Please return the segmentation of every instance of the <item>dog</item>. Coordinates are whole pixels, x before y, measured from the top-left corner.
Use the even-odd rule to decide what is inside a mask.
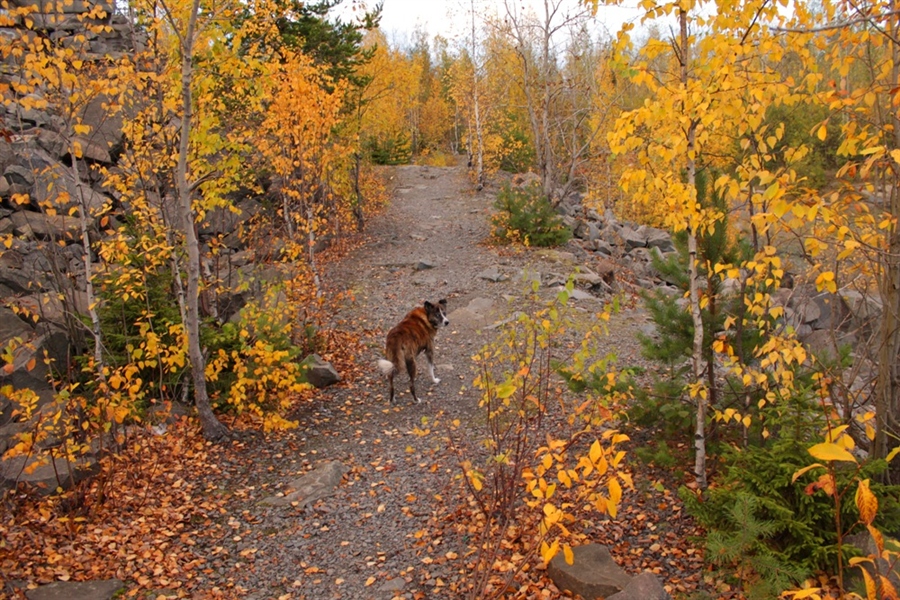
[[[417,356],[424,351],[428,362],[429,373],[434,383],[439,383],[440,379],[435,377],[433,357],[435,336],[439,327],[448,326],[450,322],[446,315],[447,299],[442,299],[435,303],[425,301],[423,306],[418,307],[409,312],[402,321],[388,332],[385,347],[386,359],[379,359],[378,365],[383,374],[388,377],[390,392],[390,403],[394,404],[394,376],[399,371],[401,364],[405,366],[410,382],[410,392],[417,403],[421,403],[415,391],[416,361]]]

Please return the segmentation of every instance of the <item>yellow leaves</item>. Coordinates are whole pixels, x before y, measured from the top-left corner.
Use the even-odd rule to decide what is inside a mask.
[[[855,457],[843,447],[833,442],[824,442],[815,445],[808,449],[809,454],[817,459],[827,461],[836,461],[857,463]]]
[[[556,555],[559,551],[559,542],[555,540],[549,545],[546,541],[542,541],[540,547],[540,555],[545,565],[547,565]]]
[[[834,272],[830,271],[823,271],[816,278],[815,282],[817,290],[821,291],[826,290],[832,293],[836,293],[837,289],[836,285]]]
[[[877,499],[870,489],[869,484],[869,479],[859,481],[855,497],[856,505],[858,509],[861,521],[868,526],[872,524],[877,514],[878,504]]]

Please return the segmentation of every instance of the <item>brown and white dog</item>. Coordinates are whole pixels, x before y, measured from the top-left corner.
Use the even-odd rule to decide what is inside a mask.
[[[394,403],[394,376],[403,364],[410,378],[410,391],[416,402],[420,402],[415,392],[416,357],[424,350],[428,362],[429,374],[435,384],[441,382],[434,374],[433,350],[435,336],[439,327],[450,325],[446,315],[447,299],[442,299],[435,303],[425,301],[423,306],[418,307],[409,312],[402,321],[388,332],[385,348],[386,360],[380,359],[377,364],[381,370],[389,379],[390,391],[390,402]]]

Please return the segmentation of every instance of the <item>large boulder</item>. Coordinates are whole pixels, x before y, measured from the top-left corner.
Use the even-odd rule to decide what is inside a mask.
[[[329,362],[325,361],[318,355],[312,354],[303,361],[305,368],[305,378],[307,382],[320,389],[335,384],[341,380],[340,374],[336,370]]]
[[[608,597],[604,600],[671,600],[671,597],[653,573],[646,571],[634,577],[628,585],[623,590]]]
[[[574,561],[571,565],[567,564],[562,553],[557,554],[551,561],[548,567],[548,575],[558,588],[580,596],[587,600],[596,600],[609,597],[625,589],[631,583],[631,579],[613,560],[606,546],[599,544],[589,544],[573,548]]]

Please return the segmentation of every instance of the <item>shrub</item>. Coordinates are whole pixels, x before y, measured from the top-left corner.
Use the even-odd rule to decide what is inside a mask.
[[[810,421],[811,412],[795,414],[803,421],[782,427],[780,438],[768,444],[733,450],[723,454],[724,469],[715,486],[709,489],[702,497],[683,487],[680,493],[688,512],[708,530],[706,546],[708,560],[717,566],[734,569],[736,576],[745,583],[752,597],[774,597],[792,581],[797,584],[807,575],[820,570],[834,573],[838,554],[834,501],[815,487],[816,475],[807,474],[793,482],[793,474],[810,463],[807,449],[812,443],[814,421]],[[900,522],[900,506],[897,502],[899,487],[872,483],[872,491],[879,497],[879,512],[876,524],[882,529],[895,530]],[[837,478],[839,488],[851,484],[854,477],[874,477],[886,467],[884,461],[873,461],[863,467],[859,474],[848,470]],[[841,523],[852,524],[858,521],[857,508],[851,500],[841,505]],[[797,431],[810,433],[809,442],[794,436]],[[846,558],[854,549],[844,544],[842,550]]]
[[[545,247],[565,244],[572,236],[571,230],[563,223],[561,218],[554,210],[548,199],[541,192],[538,186],[534,185],[522,188],[512,188],[507,185],[500,192],[494,205],[499,212],[492,218],[493,234],[498,240],[522,242],[526,245]]]

